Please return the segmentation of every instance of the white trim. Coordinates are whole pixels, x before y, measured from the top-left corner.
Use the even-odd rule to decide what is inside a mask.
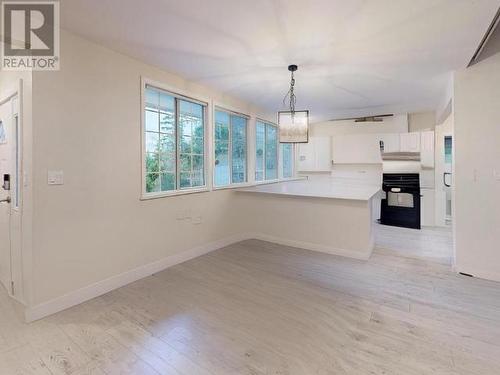
[[[294,247],[298,248],[317,252],[326,253],[332,255],[341,256],[361,260],[368,260],[373,252],[374,244],[372,243],[369,250],[364,252],[353,250],[342,249],[320,244],[305,242],[282,238],[270,235],[264,234],[253,234],[250,238],[274,243],[286,246]]]
[[[205,244],[177,254],[171,255],[159,260],[136,268],[97,282],[48,301],[25,309],[25,318],[26,322],[31,322],[45,317],[61,311],[102,295],[136,281],[152,275],[168,268],[187,261],[232,244],[251,239],[255,239],[298,248],[361,260],[367,260],[371,255],[373,248],[373,243],[369,252],[360,252],[353,250],[341,249],[323,245],[286,239],[259,233],[243,233]]]
[[[157,81],[141,75],[141,86],[143,87],[147,84],[169,92],[173,94],[177,94],[177,95],[185,97],[188,101],[189,99],[200,102],[204,105],[209,106],[211,102],[210,98],[202,95],[198,95],[194,96],[188,91],[180,88],[176,86],[170,85],[163,82]]]
[[[152,193],[144,193],[140,198],[141,201],[145,201],[155,199],[163,198],[167,197],[184,195],[210,192],[212,190],[206,186],[200,189],[195,188],[179,190],[175,190],[162,192]]]
[[[278,147],[279,159],[278,157],[279,179],[281,181],[286,181],[290,179],[292,179],[296,177],[295,168],[295,144],[293,143],[282,143],[278,142]],[[292,168],[292,172],[291,177],[283,177],[283,171],[284,173],[283,166],[283,145],[291,145],[292,147],[291,151],[292,153],[291,158]]]
[[[256,183],[270,182],[280,182],[280,151],[279,134],[279,130],[278,125],[271,122],[266,121],[256,118],[255,124],[254,141],[255,146],[256,144],[256,133],[257,123],[259,122],[264,125],[264,144],[263,167],[263,180],[256,181],[255,177],[257,165],[255,163],[254,175],[254,179]],[[266,170],[267,161],[266,157],[267,153],[267,143],[268,125],[274,127],[276,131],[276,164],[277,172],[276,170],[277,178],[273,179],[270,180],[266,179],[267,169]],[[253,156],[255,159],[257,158],[256,151]]]
[[[97,282],[35,306],[26,308],[25,313],[25,321],[31,322],[66,309],[84,302],[141,279],[152,275],[173,266],[195,258],[221,248],[247,239],[248,235],[236,235],[224,239],[205,244],[177,254],[171,255],[159,260],[136,268]]]
[[[230,186],[228,184],[227,186],[215,187],[212,189],[213,191],[230,189],[234,189],[250,187],[262,185],[276,184],[277,183],[295,181],[304,180],[308,180],[308,179],[307,175],[303,177],[297,177],[285,178],[277,180],[261,181],[255,181],[252,183],[248,182],[248,183],[235,184]]]
[[[215,111],[217,110],[229,113],[237,116],[246,118],[247,120],[251,120],[251,116],[241,111],[240,111],[234,107],[223,104],[221,104],[218,102],[214,102],[213,106]]]
[[[211,181],[212,190],[219,190],[235,188],[248,186],[250,173],[249,162],[249,146],[250,142],[249,131],[249,125],[251,117],[242,113],[221,107],[221,106],[214,103],[212,113],[212,123],[211,140],[210,145],[212,146],[211,155],[210,171],[212,172]],[[215,182],[215,143],[216,139],[215,135],[216,125],[216,111],[223,112],[229,115],[228,132],[229,130],[228,147],[229,179],[230,183],[225,185],[217,186]],[[239,183],[232,183],[232,149],[233,145],[232,138],[232,116],[244,118],[246,122],[245,130],[246,150],[246,156],[245,160],[246,168],[245,170],[246,174],[246,181]]]
[[[254,183],[246,182],[244,183],[239,183],[221,186],[217,186],[214,184],[212,191],[224,190],[233,189],[243,188],[247,187],[251,187],[255,185]]]
[[[472,267],[473,268],[467,267],[463,268],[460,266],[455,265],[455,266],[451,268],[457,273],[461,273],[460,272],[468,274],[474,276],[472,277],[488,280],[499,282],[500,282],[500,272],[494,272],[482,269],[480,269]]]

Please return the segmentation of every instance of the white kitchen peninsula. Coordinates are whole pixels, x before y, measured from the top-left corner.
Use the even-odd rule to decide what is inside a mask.
[[[380,199],[380,186],[357,183],[349,180],[330,178],[309,179],[262,185],[238,189],[238,203],[242,212],[247,212],[248,227],[253,231],[251,237],[287,245],[360,259],[369,259],[374,246],[373,226],[374,222],[372,213],[375,201]]]

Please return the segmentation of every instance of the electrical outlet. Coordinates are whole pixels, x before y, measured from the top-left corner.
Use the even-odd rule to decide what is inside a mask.
[[[61,170],[49,170],[48,173],[47,181],[48,185],[63,185],[64,183],[64,172]]]

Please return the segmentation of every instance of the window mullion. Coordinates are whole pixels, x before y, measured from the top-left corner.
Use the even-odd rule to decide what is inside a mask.
[[[178,98],[175,98],[175,128],[176,150],[175,160],[176,174],[176,183],[175,190],[180,190],[180,159],[181,161],[180,154],[180,143],[181,145],[180,138],[179,123],[180,123],[179,119],[180,113],[180,104]]]
[[[276,134],[276,160],[276,177],[279,181],[280,177],[280,167],[281,169],[280,160],[280,147],[278,130],[279,129],[275,128]]]
[[[266,124],[264,124],[264,136],[263,153],[264,157],[263,158],[263,169],[264,181],[268,180],[267,179],[267,145],[268,129],[268,125]]]
[[[248,182],[248,118],[245,122],[245,165],[244,181],[245,183]]]
[[[232,160],[232,146],[233,148],[232,141],[232,133],[233,129],[232,127],[233,121],[233,117],[231,114],[229,117],[229,122],[228,143],[228,150],[229,156],[228,154],[229,174],[229,184],[231,185],[233,182],[232,173],[233,169]]]

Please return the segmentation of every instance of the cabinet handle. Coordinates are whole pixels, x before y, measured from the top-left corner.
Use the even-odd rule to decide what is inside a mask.
[[[451,184],[447,184],[446,180],[446,176],[448,175],[451,176],[452,174],[453,173],[446,172],[444,173],[443,174],[443,184],[447,187],[451,187]]]

